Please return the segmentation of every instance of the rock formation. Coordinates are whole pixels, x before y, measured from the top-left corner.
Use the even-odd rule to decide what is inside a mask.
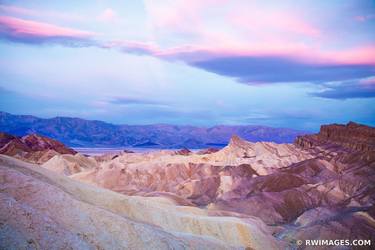
[[[298,136],[295,143],[301,147],[308,149],[310,149],[322,146],[329,146],[333,144],[350,150],[362,152],[371,151],[375,151],[375,131],[373,128],[363,125],[358,124],[353,122],[349,122],[348,124],[344,125],[337,124],[329,125],[322,125],[319,133],[312,135]]]
[[[199,206],[206,205],[216,201],[219,197],[233,197],[235,191],[246,187],[248,181],[251,177],[271,173],[278,169],[311,157],[309,154],[291,144],[285,145],[270,143],[249,143],[235,136],[227,147],[217,152],[206,154],[195,154],[189,150],[171,151],[165,151],[142,153],[122,154],[100,163],[100,167],[93,167],[81,173],[73,174],[71,178],[96,185],[129,195],[146,195],[150,193],[172,193]],[[63,164],[55,163],[51,160],[43,165],[51,166],[56,165],[60,166]]]
[[[18,137],[4,133],[0,133],[0,154],[8,155],[22,159],[27,161],[41,164],[47,161],[56,155],[63,154],[69,154],[73,155],[78,153],[72,149],[67,147],[63,144],[55,140],[49,138],[34,134],[27,135],[22,137]]]
[[[55,151],[61,154],[74,154],[77,152],[72,149],[67,147],[63,144],[62,143],[52,139],[38,135],[34,134],[30,134],[22,137],[21,140],[24,144],[28,146],[32,151],[38,151],[50,149]]]
[[[118,201],[107,201],[111,204],[121,204],[127,208],[115,208],[131,219],[159,226],[176,236],[175,232],[192,234],[196,237],[214,237],[217,247],[251,247],[256,249],[273,248],[296,248],[295,240],[314,239],[370,239],[375,243],[375,139],[375,128],[353,123],[345,125],[324,125],[318,134],[301,136],[297,138],[294,144],[279,144],[267,142],[248,142],[234,135],[227,146],[218,151],[196,152],[185,149],[179,151],[163,150],[140,153],[127,153],[111,154],[92,158],[78,154],[74,155],[58,154],[40,166],[59,174],[63,180],[68,180],[64,175],[72,179],[87,183],[117,192],[134,206],[126,205]],[[3,135],[0,140],[6,142],[20,139]],[[257,241],[258,237],[269,240],[271,245],[265,246],[263,241]],[[232,220],[246,224],[233,226]],[[177,210],[176,214],[171,210]]]

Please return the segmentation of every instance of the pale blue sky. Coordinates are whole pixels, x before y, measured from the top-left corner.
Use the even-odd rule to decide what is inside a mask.
[[[300,1],[298,6],[289,1],[260,3],[254,6],[245,1],[234,4],[223,0],[202,1],[121,1],[71,1],[1,1],[0,14],[0,110],[18,114],[30,114],[42,117],[70,116],[102,120],[115,123],[140,124],[165,123],[209,126],[219,124],[256,124],[316,131],[322,123],[344,123],[351,120],[375,126],[375,38],[375,5],[373,1],[319,1]]]

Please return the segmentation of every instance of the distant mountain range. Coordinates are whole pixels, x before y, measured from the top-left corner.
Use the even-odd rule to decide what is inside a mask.
[[[57,140],[67,145],[74,147],[145,147],[168,148],[180,148],[184,147],[191,148],[224,147],[227,144],[232,135],[237,135],[249,141],[269,141],[279,143],[286,143],[293,142],[298,135],[306,134],[306,132],[285,128],[275,128],[263,126],[248,125],[238,126],[220,125],[208,128],[202,127],[161,124],[149,125],[115,125],[101,121],[80,119],[81,118],[57,117],[48,119],[44,119],[29,115],[14,115],[4,112],[0,112],[0,131],[6,132],[15,135],[22,136],[34,133],[46,136]]]

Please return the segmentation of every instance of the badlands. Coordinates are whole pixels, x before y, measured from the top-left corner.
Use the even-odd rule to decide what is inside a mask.
[[[37,135],[27,135],[21,138],[0,132],[0,249],[317,249],[304,244],[305,240],[327,239],[370,240],[375,244],[375,128],[350,122],[345,125],[323,125],[318,134],[298,136],[293,144],[279,144],[268,142],[248,142],[234,135],[227,146],[220,150],[211,149],[194,152],[184,149],[178,151],[163,150],[141,153],[126,152],[96,156],[82,155],[54,140]],[[332,246],[322,246],[318,249],[332,249]],[[372,249],[371,244],[358,249]]]

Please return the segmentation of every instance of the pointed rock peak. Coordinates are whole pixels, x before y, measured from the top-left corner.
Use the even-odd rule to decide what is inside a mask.
[[[66,146],[62,143],[53,139],[36,134],[28,134],[30,135],[26,135],[21,138],[21,142],[33,150],[31,151],[39,151],[48,149],[52,149],[59,153],[64,154],[74,154],[78,153],[74,150]]]
[[[39,141],[48,139],[34,133],[33,134],[29,134],[22,137],[21,138],[22,141],[24,142],[28,142],[28,141],[32,142],[32,141],[36,142]]]
[[[43,142],[48,140],[48,139],[43,137],[36,134],[29,134],[24,136],[20,139],[25,143],[30,143],[30,144]]]
[[[361,125],[352,121],[351,121],[349,122],[348,122],[346,126],[349,127],[353,128],[358,127],[362,126]]]
[[[243,139],[236,135],[233,135],[230,140],[229,145],[229,146],[233,146],[242,147],[249,145],[249,142]]]
[[[60,142],[51,138],[43,136],[38,134],[32,133],[33,134],[29,134],[22,137],[22,141],[27,142],[43,142],[53,144],[59,144],[63,145]]]
[[[190,150],[184,147],[185,148],[183,148],[180,150],[176,151],[176,154],[179,155],[188,155],[192,152]]]
[[[234,134],[234,136],[233,134],[230,140],[230,143],[233,143],[240,142],[242,139],[238,136]]]

